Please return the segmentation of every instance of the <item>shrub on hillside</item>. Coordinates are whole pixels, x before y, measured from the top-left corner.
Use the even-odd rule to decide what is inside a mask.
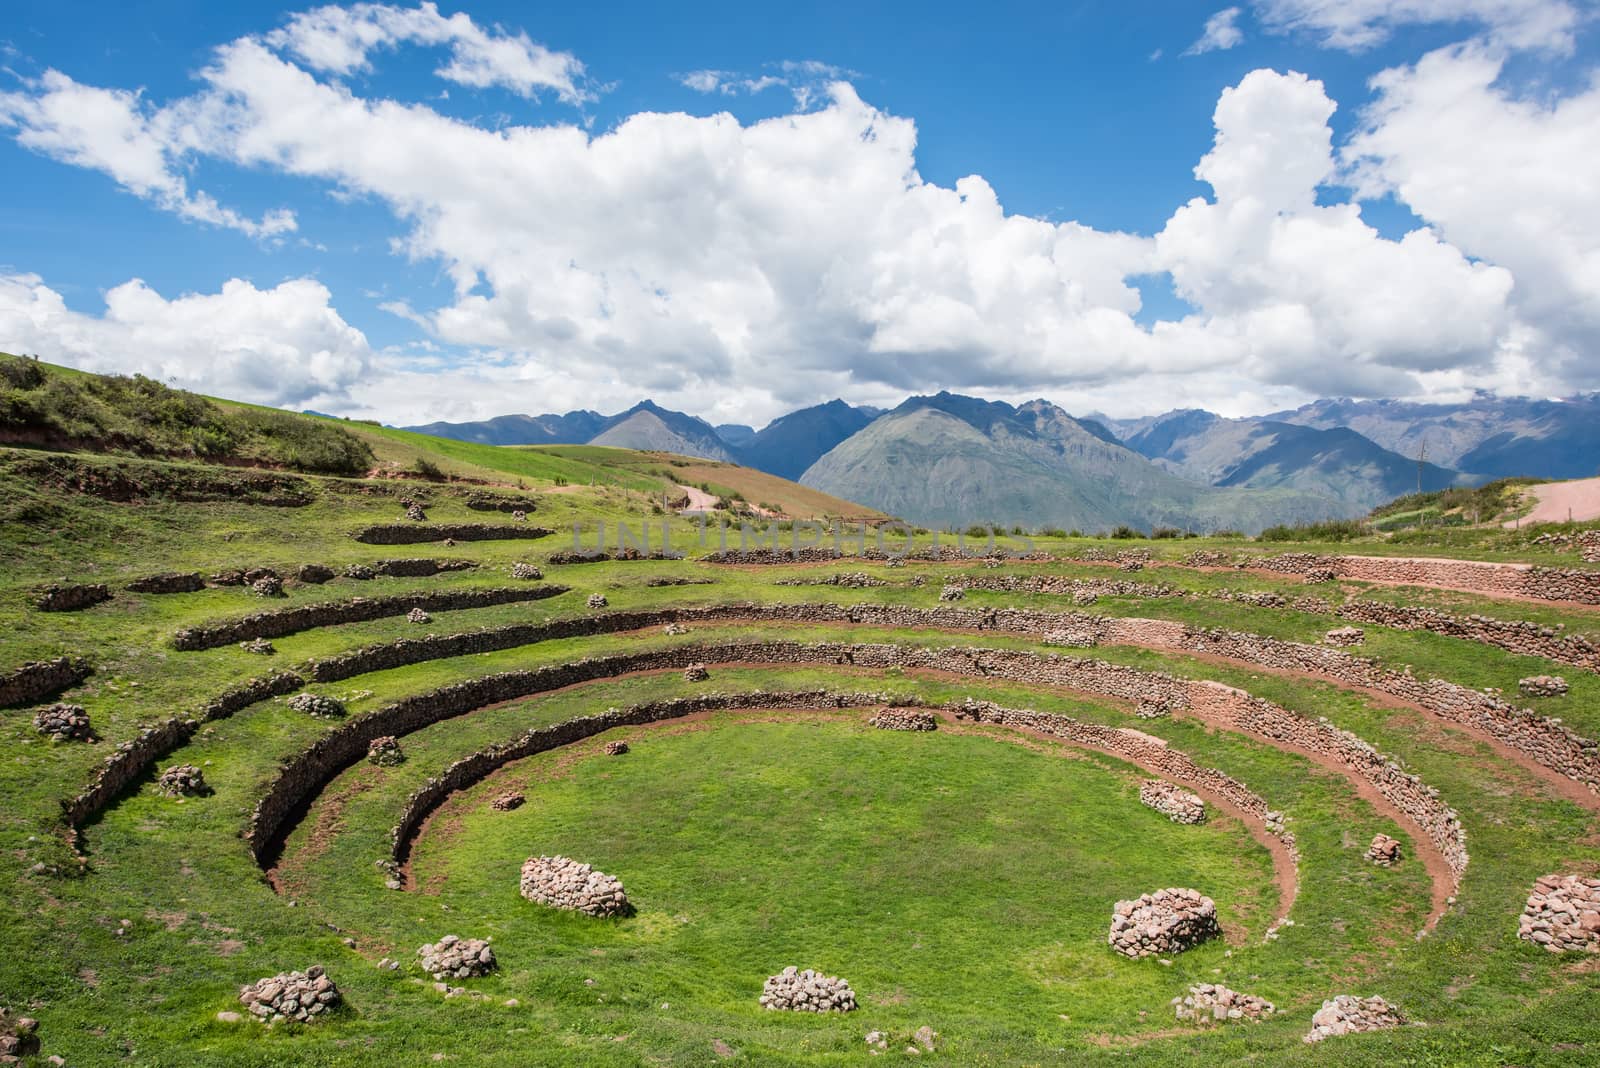
[[[1347,519],[1292,525],[1279,525],[1262,530],[1258,540],[1272,542],[1341,542],[1355,539],[1367,533],[1366,525],[1362,520]]]

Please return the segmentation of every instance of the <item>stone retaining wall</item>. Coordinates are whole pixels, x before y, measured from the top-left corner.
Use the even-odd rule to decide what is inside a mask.
[[[66,612],[83,610],[110,599],[112,595],[107,584],[78,584],[56,583],[41,588],[34,593],[33,605],[37,610],[45,612]]]
[[[0,707],[7,707],[34,704],[56,697],[62,692],[83,682],[94,671],[88,661],[80,657],[58,657],[47,661],[30,661],[11,671],[0,674]]]
[[[1520,620],[1501,620],[1478,614],[1461,617],[1423,606],[1401,606],[1378,601],[1352,600],[1334,609],[1335,614],[1345,619],[1404,630],[1421,630],[1489,645],[1520,655],[1539,657],[1600,672],[1600,647],[1582,635],[1565,635],[1557,628]]]
[[[476,561],[460,559],[412,558],[382,559],[368,565],[375,574],[387,577],[430,577],[438,574],[477,569]]]
[[[197,572],[182,573],[174,572],[148,576],[129,582],[125,588],[131,592],[145,594],[174,594],[196,592],[205,588],[204,578]]]
[[[171,718],[157,725],[143,728],[135,738],[122,744],[104,762],[89,785],[75,797],[61,801],[64,821],[74,829],[101,810],[159,760],[189,741],[202,723],[227,718],[243,708],[269,698],[295,692],[305,686],[305,680],[292,672],[280,672],[267,677],[255,679],[224,693],[201,708],[195,716]]]
[[[1444,679],[1425,679],[1331,647],[1291,642],[1243,632],[1198,628],[1172,621],[1009,609],[924,608],[866,603],[847,607],[833,604],[756,605],[747,603],[629,612],[403,642],[359,650],[315,664],[311,670],[317,681],[336,681],[357,674],[448,656],[497,650],[540,641],[646,628],[668,623],[733,621],[747,618],[808,624],[862,624],[916,629],[1008,631],[1040,638],[1066,629],[1102,643],[1157,647],[1211,655],[1272,668],[1287,668],[1331,677],[1344,685],[1376,690],[1418,705],[1451,722],[1489,735],[1562,775],[1600,790],[1600,746],[1553,719]],[[1188,705],[1186,686],[1173,678],[1167,686],[1152,689],[1147,681],[1125,687],[1127,699],[1181,709]],[[1131,677],[1143,674],[1123,668]]]
[[[1430,585],[1493,596],[1520,596],[1552,601],[1567,601],[1600,606],[1600,570],[1547,568],[1535,565],[1438,559],[1289,553],[1245,560],[1251,567],[1291,574],[1304,574],[1327,569],[1339,578],[1387,584]]]
[[[407,614],[411,610],[442,611],[485,607],[544,599],[568,592],[563,586],[528,587],[524,586],[422,592],[375,598],[359,598],[267,611],[225,622],[185,628],[173,635],[175,648],[186,651],[203,650],[255,639],[281,637],[304,630]]]
[[[441,541],[528,540],[550,536],[554,531],[541,527],[511,524],[452,524],[408,523],[404,524],[377,524],[360,529],[352,535],[356,541],[367,544],[388,545],[410,544]]]

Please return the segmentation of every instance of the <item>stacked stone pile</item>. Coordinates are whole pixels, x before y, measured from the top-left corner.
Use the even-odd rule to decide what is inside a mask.
[[[359,581],[369,581],[375,578],[375,572],[371,567],[361,564],[352,563],[346,566],[344,573],[347,578]]]
[[[965,591],[964,588],[958,585],[946,585],[942,589],[939,595],[939,600],[945,602],[951,602],[958,601],[964,598]]]
[[[1304,584],[1323,584],[1335,582],[1338,578],[1337,572],[1330,568],[1320,567],[1305,571],[1303,579]]]
[[[312,563],[307,563],[299,566],[296,570],[296,578],[303,583],[320,585],[330,581],[336,577],[336,573],[330,568],[324,565]]]
[[[630,748],[627,742],[620,740],[613,740],[605,743],[603,747],[603,752],[607,755],[614,756],[623,755],[629,752]]]
[[[588,596],[586,603],[588,608],[593,609],[599,609],[607,607],[608,601],[605,595],[600,593],[595,593]]]
[[[83,707],[75,704],[55,703],[37,713],[32,720],[36,731],[58,742],[73,741],[88,741],[94,737],[89,716]]]
[[[528,518],[526,511],[518,509],[511,512],[511,519],[515,522],[526,522]]]
[[[1342,1035],[1396,1028],[1407,1022],[1399,1009],[1380,996],[1363,998],[1351,995],[1339,995],[1324,1002],[1312,1019],[1312,1030],[1303,1038],[1307,1044]]]
[[[314,965],[302,972],[296,971],[264,978],[241,988],[238,999],[254,1017],[269,1025],[290,1019],[301,1023],[314,1021],[336,1007],[342,998],[339,991],[322,966]]]
[[[530,857],[521,868],[520,893],[525,899],[554,908],[577,911],[594,916],[626,915],[631,908],[621,883],[614,877],[593,869],[590,865],[562,856]]]
[[[516,792],[510,792],[497,796],[491,803],[491,807],[497,811],[510,811],[520,807],[526,802],[523,794]]]
[[[1136,718],[1145,719],[1165,718],[1171,716],[1172,707],[1168,702],[1155,700],[1141,700],[1136,703],[1135,714]]]
[[[871,725],[880,729],[906,731],[933,731],[937,729],[937,720],[932,712],[898,707],[887,707],[880,710],[868,720]]]
[[[427,516],[421,505],[415,501],[408,498],[401,500],[405,510],[405,516],[407,520],[414,522],[423,522],[427,521]]]
[[[1187,888],[1167,888],[1142,895],[1138,899],[1118,901],[1115,905],[1107,942],[1118,953],[1135,958],[1157,955],[1164,956],[1179,953],[1221,934],[1214,901],[1196,890]]]
[[[397,766],[405,761],[405,754],[397,738],[393,736],[381,736],[373,739],[369,744],[367,758],[370,763],[382,767],[390,767]]]
[[[683,669],[683,680],[690,682],[697,682],[706,681],[709,677],[709,672],[705,664],[697,662],[690,664]]]
[[[1575,875],[1547,875],[1536,880],[1519,923],[1518,937],[1542,946],[1551,952],[1581,951],[1593,953],[1600,952],[1600,879]]]
[[[1355,646],[1363,643],[1365,635],[1362,629],[1351,626],[1346,626],[1327,631],[1324,636],[1324,641],[1328,644],[1338,646]]]
[[[1237,1021],[1257,1022],[1275,1013],[1275,1005],[1261,996],[1240,993],[1220,984],[1202,983],[1190,986],[1188,995],[1172,998],[1176,1019],[1203,1027],[1213,1024]]]
[[[1124,559],[1117,562],[1117,568],[1122,571],[1129,572],[1135,572],[1143,570],[1145,563],[1143,560],[1135,559]]]
[[[37,1035],[38,1021],[30,1017],[13,1015],[9,1009],[0,1006],[0,1064],[21,1064],[23,1058],[39,1052],[39,1042]]]
[[[429,613],[420,607],[414,607],[408,612],[406,617],[409,622],[415,624],[426,624],[431,623],[432,617]]]
[[[172,797],[188,797],[201,796],[209,792],[200,768],[191,764],[170,766],[159,775],[156,784],[158,791]]]
[[[820,1013],[853,1011],[857,1006],[855,995],[847,981],[841,978],[823,975],[810,969],[801,970],[791,966],[765,980],[759,1003],[771,1011],[781,1010]]]
[[[1207,816],[1203,799],[1197,795],[1185,790],[1173,783],[1159,779],[1146,779],[1141,785],[1139,796],[1141,803],[1167,816],[1171,821],[1182,824],[1196,825],[1204,822]]]
[[[1540,675],[1521,678],[1518,683],[1519,693],[1529,697],[1551,697],[1562,696],[1568,693],[1569,687],[1565,679],[1559,676]]]
[[[247,641],[241,641],[239,645],[240,649],[250,654],[268,656],[275,655],[276,649],[272,642],[264,638],[257,638]]]
[[[492,948],[486,940],[466,939],[451,934],[444,936],[438,943],[424,945],[417,950],[421,966],[426,973],[436,980],[476,978],[487,975],[496,968],[496,959]]]
[[[1373,839],[1365,855],[1365,859],[1379,866],[1386,867],[1391,867],[1399,863],[1402,858],[1401,843],[1395,838],[1382,834],[1376,834]]]
[[[515,562],[510,569],[510,574],[513,579],[524,580],[539,580],[543,578],[542,570],[533,564],[522,562]]]
[[[287,703],[291,709],[322,719],[339,719],[347,713],[344,705],[337,699],[318,694],[306,692],[292,696]]]

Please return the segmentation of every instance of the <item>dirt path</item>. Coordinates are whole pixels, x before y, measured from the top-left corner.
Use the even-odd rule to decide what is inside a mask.
[[[676,488],[686,495],[688,503],[684,508],[679,509],[679,515],[694,515],[706,513],[714,510],[717,498],[713,495],[694,486],[677,484]]]
[[[1502,524],[1507,529],[1513,528],[1522,523],[1558,523],[1570,521],[1585,521],[1600,518],[1600,477],[1531,486],[1527,492],[1536,501],[1533,510],[1519,520],[1508,521]]]

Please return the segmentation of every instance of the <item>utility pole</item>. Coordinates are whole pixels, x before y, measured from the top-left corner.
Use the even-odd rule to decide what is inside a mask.
[[[1420,440],[1417,458],[1418,471],[1417,476],[1417,492],[1420,496],[1423,491],[1423,481],[1426,458],[1426,435],[1424,434]]]

